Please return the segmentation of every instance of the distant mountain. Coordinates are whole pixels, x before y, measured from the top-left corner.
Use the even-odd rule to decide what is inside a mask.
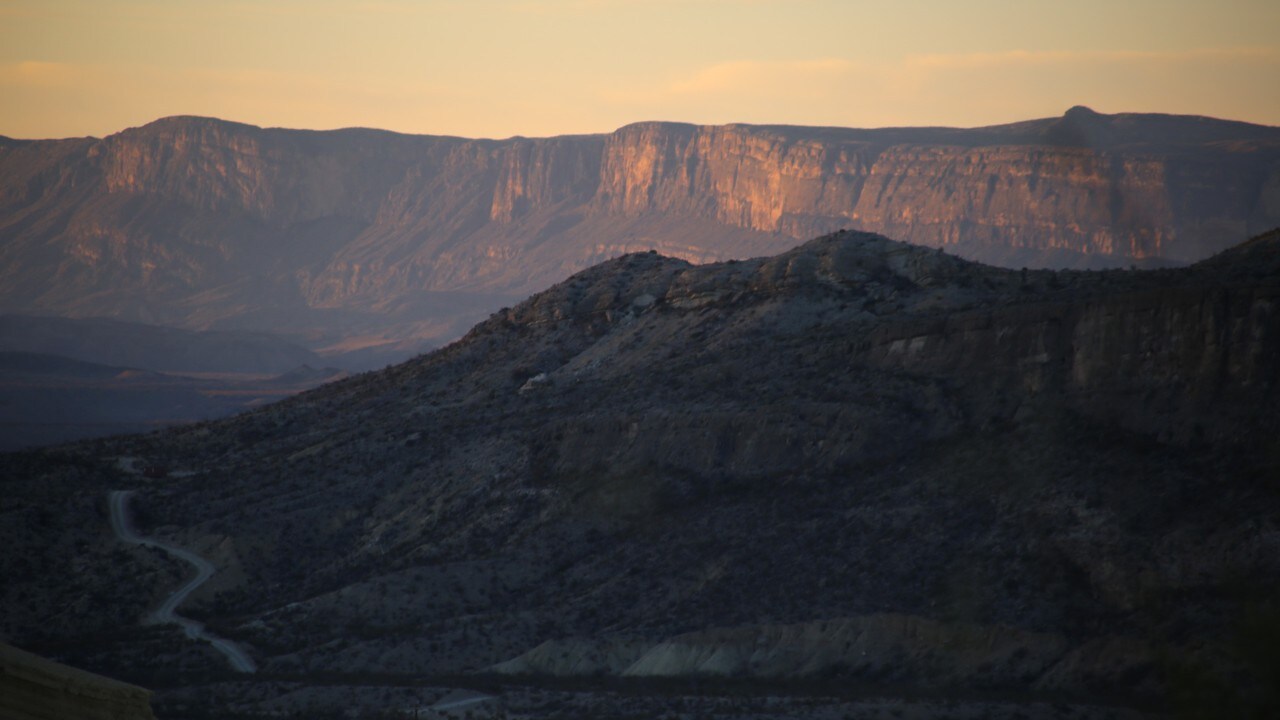
[[[44,353],[100,364],[126,366],[161,371],[223,373],[280,373],[308,364],[320,364],[321,360],[315,353],[274,335],[239,331],[210,331],[198,332],[102,318],[67,318],[0,315],[0,352]]]
[[[0,315],[0,452],[85,438],[144,431],[175,424],[222,417],[320,384],[347,374],[330,366],[339,363],[352,370],[385,365],[390,358],[413,355],[401,348],[389,357],[377,352],[362,356],[339,352],[324,357],[272,334],[244,331],[194,331],[100,318],[70,318]]]
[[[130,367],[107,366],[50,354],[0,351],[0,452],[94,437],[149,431],[172,425],[224,417],[345,376],[346,372],[334,369],[317,370],[304,365],[277,376],[262,377],[213,372],[212,377],[190,377]]]
[[[1,633],[35,652],[57,651],[80,666],[200,685],[200,703],[283,712],[265,685],[207,682],[220,657],[158,632],[127,633],[181,576],[148,552],[105,543],[104,490],[132,486],[142,529],[187,545],[222,569],[187,610],[249,649],[267,677],[326,684],[483,675],[515,715],[552,716],[556,707],[512,688],[553,676],[634,693],[612,695],[611,717],[637,692],[661,692],[661,685],[604,685],[606,679],[670,677],[744,683],[764,694],[816,687],[948,697],[1054,698],[1090,717],[1108,717],[1101,705],[1210,697],[1218,714],[1241,716],[1274,700],[1276,606],[1280,371],[1280,233],[1273,232],[1188,268],[1100,272],[997,269],[869,234],[844,231],[773,257],[700,266],[652,253],[630,254],[596,266],[489,318],[456,343],[406,364],[340,381],[231,420],[3,459],[7,504],[0,520]],[[117,457],[175,470],[160,480],[124,474]],[[1074,714],[1057,704],[1036,716]]]
[[[50,378],[57,378],[72,381],[95,381],[146,376],[163,377],[158,374],[130,368],[103,365],[50,354],[4,351],[0,351],[0,376],[10,381],[19,381],[38,382]]]
[[[969,130],[941,128],[855,129],[641,122],[607,135],[471,140],[352,129],[326,132],[267,129],[206,118],[170,117],[105,138],[38,141],[0,139],[0,312],[82,317],[99,316],[188,328],[287,331],[297,341],[324,354],[363,353],[368,364],[407,357],[427,343],[452,339],[486,315],[606,258],[647,248],[695,262],[770,255],[815,235],[844,227],[881,232],[985,262],[1012,267],[1098,267],[1192,262],[1280,223],[1280,129],[1199,117],[1138,114],[1106,115],[1075,107],[1061,117]]]

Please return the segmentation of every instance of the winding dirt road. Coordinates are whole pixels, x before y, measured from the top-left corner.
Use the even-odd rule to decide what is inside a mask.
[[[232,667],[239,672],[251,673],[256,672],[256,663],[235,643],[207,632],[203,623],[178,615],[175,611],[190,594],[213,575],[217,569],[205,559],[187,550],[165,542],[144,538],[136,533],[129,522],[127,503],[133,491],[112,491],[109,497],[112,528],[119,539],[126,543],[157,548],[194,566],[198,573],[168,598],[152,616],[154,622],[180,625],[189,638],[208,642],[217,650],[226,656]]]
[[[483,695],[448,701],[443,700],[432,706],[428,709],[435,711],[452,710],[492,700],[494,696],[484,695]]]

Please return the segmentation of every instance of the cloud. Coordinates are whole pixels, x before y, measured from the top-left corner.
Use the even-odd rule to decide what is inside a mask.
[[[750,90],[779,83],[794,82],[822,82],[828,80],[837,80],[853,71],[856,67],[853,62],[839,58],[777,62],[743,61],[721,63],[701,69],[689,78],[676,81],[669,86],[670,92],[682,95]]]
[[[843,58],[820,58],[780,61],[763,61],[743,60],[717,63],[669,78],[666,82],[626,87],[606,87],[599,92],[605,102],[627,107],[657,107],[673,104],[681,105],[729,102],[739,104],[757,101],[770,101],[780,103],[801,101],[811,103],[830,95],[860,77],[867,79],[871,68]]]
[[[16,63],[0,64],[0,86],[64,86],[74,81],[78,76],[82,75],[83,69],[70,64],[39,61],[23,61]]]

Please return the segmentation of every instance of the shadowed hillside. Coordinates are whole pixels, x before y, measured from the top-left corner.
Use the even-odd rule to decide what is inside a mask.
[[[1280,454],[1275,407],[1280,365],[1280,236],[1271,233],[1186,269],[1099,272],[998,269],[865,233],[826,235],[775,257],[700,266],[653,253],[632,254],[595,266],[481,323],[456,344],[393,368],[337,382],[242,417],[167,432],[6,457],[4,633],[23,646],[174,683],[219,668],[218,655],[163,633],[124,633],[176,574],[160,557],[106,541],[105,491],[133,487],[142,532],[188,547],[222,569],[185,610],[250,650],[267,680],[298,677],[481,678],[494,693],[506,683],[636,681],[658,678],[756,679],[772,693],[896,688],[914,697],[982,690],[1016,705],[1069,697],[1077,717],[1105,717],[1107,705],[1152,707],[1195,692],[1240,712],[1268,704],[1274,655],[1241,640],[1275,628]],[[167,479],[130,476],[115,459],[124,456],[175,470]],[[139,593],[116,593],[123,576]]]

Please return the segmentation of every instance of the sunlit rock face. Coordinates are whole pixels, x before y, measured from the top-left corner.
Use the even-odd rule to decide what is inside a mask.
[[[1163,258],[1187,263],[1221,250],[1223,233],[1244,237],[1277,225],[1276,133],[1269,129],[1265,151],[1258,143],[1163,145],[1161,135],[1146,143],[1137,128],[1091,140],[1063,129],[1081,125],[1078,112],[1061,119],[972,131],[854,131],[743,126],[699,127],[650,122],[622,128],[607,139],[597,208],[626,216],[653,213],[712,217],[719,223],[800,238],[845,226],[880,232],[918,244],[953,247],[964,256],[995,263],[1018,257],[1031,266],[1055,266],[1074,254],[1096,257],[1103,266],[1129,259]],[[1087,123],[1125,128],[1143,123],[1130,116],[1092,116]],[[1152,118],[1150,124],[1190,122],[1200,119]]]
[[[648,249],[695,262],[767,255],[837,228],[866,229],[994,264],[1021,267],[1094,267],[1191,262],[1280,224],[1280,129],[1203,118],[1153,115],[1102,115],[1077,107],[1059,118],[968,130],[937,128],[864,130],[649,122],[629,125],[607,135],[472,140],[355,129],[323,132],[265,129],[207,118],[171,117],[99,140],[0,141],[0,311],[109,316],[192,327],[275,327],[285,322],[337,343],[359,330],[397,340],[451,336],[491,311],[611,256]]]

